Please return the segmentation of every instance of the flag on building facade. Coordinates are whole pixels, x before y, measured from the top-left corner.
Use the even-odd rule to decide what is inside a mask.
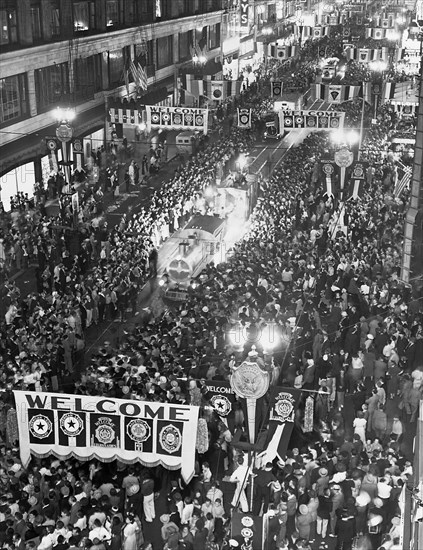
[[[353,46],[348,48],[345,53],[348,60],[354,60],[363,63],[367,63],[373,61],[387,61],[389,52],[388,48],[384,47],[380,48],[357,48]]]
[[[147,75],[145,70],[138,61],[136,63],[132,58],[129,64],[129,68],[131,72],[135,85],[144,91],[147,91],[147,86],[148,80]]]
[[[412,177],[412,167],[405,165],[399,161],[397,161],[397,179],[395,183],[394,196],[397,198],[402,194],[404,190],[409,188]]]

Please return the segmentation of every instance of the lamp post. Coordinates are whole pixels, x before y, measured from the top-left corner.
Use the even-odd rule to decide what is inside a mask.
[[[73,127],[71,124],[76,115],[74,110],[70,108],[62,108],[58,107],[53,114],[58,125],[56,129],[56,136],[61,144],[62,160],[58,163],[63,167],[64,171],[65,181],[68,186],[71,182],[71,167],[73,163],[72,159],[70,157],[70,144],[73,137]]]

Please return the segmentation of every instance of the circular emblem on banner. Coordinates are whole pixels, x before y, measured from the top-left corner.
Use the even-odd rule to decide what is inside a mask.
[[[352,162],[353,162],[354,156],[352,152],[348,149],[345,147],[335,152],[334,157],[335,161],[338,166],[344,168],[351,166]]]
[[[331,76],[331,75],[330,71],[326,70],[324,71],[323,72],[323,77],[326,78],[330,78]]]
[[[327,175],[331,175],[334,171],[334,169],[332,165],[330,164],[324,164],[323,167],[323,172]]]
[[[281,86],[278,84],[277,84],[273,86],[273,95],[280,96],[282,92]]]
[[[259,365],[256,363],[245,361],[233,372],[230,379],[231,387],[238,396],[245,398],[252,398],[257,399],[263,396],[267,392],[269,384],[269,374],[261,369]]]
[[[284,120],[284,125],[287,126],[292,126],[293,122],[292,118],[290,117],[285,117]]]
[[[193,115],[188,113],[189,114],[185,114],[185,122],[190,123],[194,122],[193,121]]]
[[[73,144],[73,146],[74,152],[79,153],[81,153],[83,149],[82,147],[82,143],[80,139],[74,139]]]
[[[253,518],[250,516],[245,516],[241,518],[241,522],[244,527],[249,527],[253,526],[254,522]]]
[[[150,427],[147,422],[141,419],[133,419],[128,423],[127,428],[127,433],[130,439],[138,443],[141,443],[147,440],[151,436],[151,431]]]
[[[319,117],[319,126],[322,127],[327,127],[328,125],[328,117],[326,116],[323,116]]]
[[[339,126],[339,120],[338,118],[334,118],[330,120],[330,127],[333,128],[338,128]]]
[[[181,433],[179,429],[172,425],[168,425],[161,430],[159,436],[159,440],[162,446],[167,452],[172,453],[177,452],[180,448],[182,444],[182,437]]]
[[[242,529],[240,533],[242,537],[247,538],[252,538],[254,534],[252,529],[248,527],[246,527]]]
[[[316,121],[315,117],[307,117],[307,124],[306,122],[307,127],[315,127],[316,125]]]
[[[170,119],[170,115],[167,113],[163,113],[162,116],[162,121],[164,122],[168,122]]]
[[[222,89],[218,88],[215,88],[212,94],[214,98],[219,99],[222,97]]]
[[[343,35],[344,37],[348,37],[350,35],[350,31],[349,27],[345,27],[343,30]]]
[[[174,114],[173,120],[174,124],[182,124],[182,116],[180,114],[176,113],[177,114]]]
[[[406,105],[404,106],[403,107],[403,114],[411,114],[412,112],[412,110],[411,105]]]
[[[197,115],[195,119],[195,124],[198,126],[203,126],[204,123],[204,119],[203,115]]]
[[[268,134],[272,136],[276,135],[277,131],[275,125],[266,127],[266,130]]]
[[[353,176],[353,177],[358,178],[362,178],[364,175],[364,171],[362,165],[357,165],[354,167]]]
[[[376,95],[380,94],[381,89],[380,85],[376,83],[377,84],[373,84],[372,89],[373,94]]]
[[[304,121],[304,118],[301,116],[299,116],[295,118],[296,124],[298,125],[302,125]]]
[[[292,395],[288,393],[281,392],[276,398],[276,401],[274,407],[275,411],[278,416],[280,421],[283,422],[289,421],[293,421],[293,417],[294,405],[295,401]]]
[[[56,150],[57,146],[57,144],[55,140],[49,139],[46,144],[47,144],[47,148],[51,150],[52,151]]]
[[[112,421],[106,417],[101,417],[97,422],[97,426],[95,430],[95,436],[99,443],[106,445],[110,444],[115,441],[116,433]]]
[[[214,408],[219,415],[222,416],[226,416],[231,412],[232,408],[231,402],[230,401],[226,396],[222,395],[214,395],[211,399],[211,403]]]
[[[158,123],[160,122],[160,118],[159,114],[154,113],[154,114],[151,115],[151,119],[153,123]]]
[[[80,416],[76,414],[71,412],[72,413],[65,413],[60,420],[60,427],[63,433],[69,437],[75,437],[81,434],[83,430],[84,426],[83,422]]]
[[[32,417],[29,423],[29,429],[31,434],[35,437],[39,439],[44,439],[48,437],[52,432],[53,427],[51,422],[49,418],[45,416],[40,414]]]
[[[73,128],[70,126],[66,124],[59,124],[61,125],[56,128],[56,135],[60,141],[65,142],[67,142],[71,140],[73,135]]]
[[[242,113],[239,118],[242,125],[248,125],[250,119],[249,114]]]

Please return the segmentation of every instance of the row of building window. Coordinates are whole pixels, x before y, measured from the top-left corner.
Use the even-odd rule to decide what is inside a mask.
[[[29,43],[37,43],[60,39],[64,33],[68,34],[68,28],[73,26],[73,32],[77,34],[84,33],[103,32],[107,29],[126,27],[146,23],[150,23],[155,20],[164,20],[213,11],[221,8],[223,0],[105,0],[105,11],[100,14],[93,0],[74,0],[71,5],[64,9],[62,0],[51,0],[47,3],[40,0],[30,0],[29,14],[24,14],[28,17],[19,17],[19,10],[25,10],[12,0],[6,3],[5,0],[0,0],[0,45],[28,45],[28,33],[31,29],[32,37]],[[30,21],[30,28],[18,28],[18,21]],[[25,36],[24,40],[19,37]]]
[[[73,82],[71,87],[69,76],[69,64],[65,62],[35,70],[34,74],[35,86],[35,98],[37,113],[43,113],[62,103],[72,100],[72,102],[92,99],[94,95],[104,89],[104,81],[109,90],[123,85],[125,81],[125,74],[130,54],[129,47],[119,49],[106,52],[107,58],[102,54],[98,54],[88,57],[75,59],[73,63]],[[29,110],[28,89],[27,79],[25,73],[0,79],[0,126],[6,126],[28,117]],[[170,66],[174,63],[174,45],[173,35],[146,42],[146,47],[135,45],[135,58],[146,68],[148,77],[154,76],[155,70]],[[191,55],[191,46],[195,43],[202,46],[207,39],[211,50],[220,46],[220,23],[212,26],[180,33],[178,39],[178,58],[180,62],[188,60]],[[128,72],[130,82],[133,76]]]

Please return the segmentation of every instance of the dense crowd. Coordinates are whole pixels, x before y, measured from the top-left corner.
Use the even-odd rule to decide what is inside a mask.
[[[0,511],[0,547],[12,550],[64,550],[78,548],[125,550],[216,550],[223,545],[237,547],[243,541],[230,533],[231,511],[238,508],[265,516],[269,522],[268,550],[327,548],[330,538],[338,550],[349,550],[354,542],[370,549],[399,550],[401,527],[399,496],[413,486],[412,449],[404,426],[415,427],[423,384],[422,300],[398,280],[406,197],[393,198],[395,165],[389,155],[381,155],[393,120],[382,108],[379,124],[368,132],[362,156],[370,165],[363,197],[345,204],[346,229],[338,226],[340,204],[327,195],[318,162],[330,146],[327,136],[313,133],[288,153],[271,179],[261,182],[261,192],[246,234],[223,264],[207,266],[189,292],[186,302],[134,328],[116,348],[107,341],[86,366],[84,362],[84,332],[88,325],[136,311],[138,290],[154,268],[159,245],[195,212],[210,214],[211,206],[202,195],[214,183],[216,163],[229,161],[251,147],[253,136],[233,128],[230,134],[194,157],[153,195],[149,208],[122,220],[112,231],[105,224],[82,233],[77,254],[71,253],[72,242],[55,238],[50,225],[34,218],[29,234],[37,240],[31,252],[39,263],[39,293],[23,297],[14,283],[7,283],[2,299],[7,308],[0,341],[2,382],[6,389],[1,402]],[[72,393],[201,405],[194,479],[186,485],[175,472],[122,464],[34,458],[25,471],[19,461],[16,413],[12,389],[68,391]],[[290,449],[284,461],[248,466],[246,457],[232,444],[233,434],[209,406],[203,380],[225,380],[247,353],[268,370],[281,368],[280,385],[315,391],[313,432],[304,435],[304,397],[300,402]],[[281,338],[271,358],[257,335],[271,322]],[[230,336],[237,325],[249,336],[245,346],[236,346]],[[243,426],[242,407],[236,403],[234,428]],[[144,537],[151,525],[159,527],[150,541]],[[356,104],[346,108],[351,119],[358,115]],[[252,477],[255,489],[250,495]]]

